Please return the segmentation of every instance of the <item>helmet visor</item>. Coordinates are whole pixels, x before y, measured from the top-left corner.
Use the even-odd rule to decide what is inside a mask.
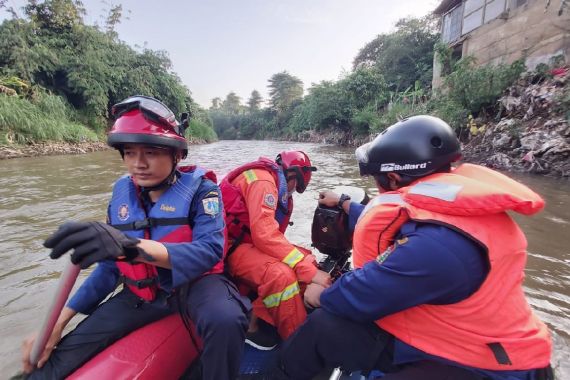
[[[361,146],[356,149],[355,154],[356,158],[359,163],[368,163],[369,160],[368,155],[368,147],[369,149],[371,143],[370,142]]]
[[[306,189],[309,183],[311,178],[312,172],[317,171],[317,168],[312,166],[294,166],[286,170],[295,173],[296,184],[296,188],[295,190],[299,193],[303,193]]]
[[[166,126],[173,128],[178,135],[181,135],[181,132],[176,121],[175,115],[173,113],[168,107],[161,102],[155,99],[143,96],[137,95],[128,98],[119,103],[115,104],[112,108],[111,113],[117,119],[122,115],[127,112],[137,108],[140,109],[144,116],[160,122]]]
[[[357,148],[355,154],[359,167],[361,177],[362,176],[373,174],[369,164],[369,148],[371,144],[370,142]]]
[[[297,192],[302,193],[304,192],[311,179],[312,173],[312,172],[317,171],[317,168],[313,166],[303,166],[301,167],[302,175],[302,181],[297,181],[297,186],[296,188]]]

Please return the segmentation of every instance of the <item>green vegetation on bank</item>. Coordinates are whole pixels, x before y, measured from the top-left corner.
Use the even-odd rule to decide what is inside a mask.
[[[71,107],[60,97],[45,93],[40,93],[33,99],[28,100],[15,96],[0,95],[0,144],[23,144],[35,142],[58,141],[74,142],[79,141],[98,141],[96,133],[78,122]]]
[[[195,118],[188,132],[192,132],[190,139],[212,141],[217,138],[208,114],[193,101],[189,90],[172,70],[172,64],[166,52],[132,48],[119,39],[114,27],[122,20],[122,6],[118,5],[111,8],[103,26],[84,24],[85,10],[79,0],[28,0],[22,11],[23,15],[11,8],[7,9],[13,16],[0,24],[0,130],[0,143],[23,143],[41,141],[77,141],[102,139],[110,124],[109,113],[113,104],[131,95],[138,94],[156,97],[172,108],[176,115],[190,109]],[[0,2],[0,7],[6,7],[6,2]]]
[[[455,59],[448,46],[439,42],[439,29],[434,17],[429,16],[422,18],[409,18],[400,20],[392,33],[379,35],[360,50],[353,62],[353,69],[336,81],[325,81],[311,86],[303,98],[303,82],[288,72],[274,74],[269,80],[269,98],[264,109],[258,91],[254,90],[244,106],[240,98],[232,91],[225,99],[215,98],[209,110],[217,135],[226,139],[270,138],[279,137],[294,139],[307,132],[325,133],[329,131],[340,131],[356,136],[367,136],[381,131],[401,118],[418,114],[429,113],[439,116],[450,123],[460,136],[470,128],[469,120],[484,112],[494,113],[497,100],[508,86],[512,84],[526,68],[518,61],[510,65],[476,67],[472,58]],[[436,91],[432,91],[432,69],[435,51],[444,71],[443,85]]]

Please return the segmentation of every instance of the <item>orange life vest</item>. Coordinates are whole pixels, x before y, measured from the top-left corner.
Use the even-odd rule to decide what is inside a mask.
[[[448,305],[422,305],[410,308],[377,320],[376,324],[402,341],[425,352],[468,366],[491,370],[524,370],[546,367],[550,363],[551,341],[547,327],[533,313],[526,300],[522,287],[527,254],[526,249],[527,243],[524,234],[506,212],[515,211],[529,216],[543,209],[544,203],[541,197],[525,186],[495,171],[476,165],[465,164],[449,173],[433,174],[397,191],[382,194],[373,200],[362,213],[355,229],[353,255],[355,267],[360,267],[365,263],[378,257],[381,263],[394,247],[394,240],[403,224],[409,220],[444,225],[462,233],[486,249],[490,265],[490,271],[480,288],[464,301]]]

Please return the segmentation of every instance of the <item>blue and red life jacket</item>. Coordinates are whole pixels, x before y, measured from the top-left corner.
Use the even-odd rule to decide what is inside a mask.
[[[261,157],[257,160],[243,165],[231,171],[222,181],[219,186],[222,193],[222,197],[224,205],[226,222],[229,238],[239,243],[244,242],[251,242],[249,230],[250,225],[248,209],[243,195],[240,189],[232,183],[239,175],[248,170],[253,170],[258,169],[265,170],[271,173],[275,181],[278,191],[278,198],[275,218],[279,225],[279,230],[284,234],[289,224],[289,220],[293,209],[293,203],[292,199],[287,192],[287,182],[282,167],[266,157]]]
[[[192,242],[192,229],[194,216],[191,208],[194,196],[204,178],[216,182],[216,177],[214,173],[194,166],[178,167],[178,177],[175,183],[163,193],[147,214],[143,205],[139,188],[128,175],[122,177],[115,183],[108,211],[109,224],[123,232],[129,236],[140,239],[149,239],[166,243]],[[133,293],[147,301],[153,301],[159,288],[157,267],[144,263],[132,263],[117,261],[116,265],[121,273],[123,281]],[[223,273],[223,259],[222,259],[207,273]]]

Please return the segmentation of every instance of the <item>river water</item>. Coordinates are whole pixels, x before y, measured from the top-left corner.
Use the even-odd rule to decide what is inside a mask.
[[[8,378],[19,369],[19,345],[25,336],[38,328],[64,264],[63,260],[50,260],[42,242],[58,225],[68,220],[104,220],[107,204],[114,180],[124,172],[118,153],[112,150],[81,155],[0,160],[0,378]],[[537,177],[515,176],[522,182],[530,186],[547,200],[546,210],[534,217],[515,217],[527,235],[529,242],[529,255],[526,273],[525,290],[531,304],[539,316],[551,329],[555,348],[553,364],[560,379],[570,379],[570,181]],[[220,179],[232,168],[263,155],[273,158],[281,150],[299,149],[307,152],[318,169],[305,193],[295,195],[294,225],[287,232],[289,240],[310,247],[310,228],[318,191],[341,185],[359,186],[366,189],[370,195],[375,193],[373,181],[359,177],[352,149],[317,144],[257,141],[223,141],[212,144],[191,147],[188,161],[215,170]],[[80,282],[89,274],[85,271],[80,276]]]

